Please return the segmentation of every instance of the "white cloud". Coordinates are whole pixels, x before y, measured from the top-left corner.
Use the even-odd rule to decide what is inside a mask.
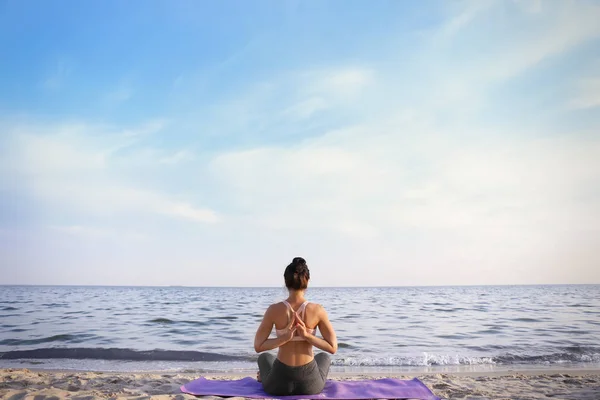
[[[299,120],[306,119],[311,117],[318,112],[328,109],[329,107],[328,103],[321,97],[312,97],[301,101],[289,107],[283,111],[283,116],[290,116],[294,120]]]
[[[536,14],[542,12],[543,8],[543,0],[513,0],[516,4],[524,10],[529,13]],[[547,1],[546,4],[547,6]]]
[[[589,78],[580,80],[577,85],[577,94],[570,100],[569,104],[572,108],[579,109],[584,109],[600,107],[600,78]]]
[[[98,215],[110,215],[122,213],[153,213],[198,222],[215,223],[219,218],[214,211],[204,207],[199,207],[191,204],[183,198],[174,197],[155,189],[143,188],[125,178],[122,172],[128,161],[128,154],[118,155],[144,136],[161,128],[161,123],[152,123],[142,126],[138,129],[118,130],[83,125],[72,125],[52,126],[42,128],[29,125],[13,127],[10,131],[1,166],[5,181],[19,179],[19,187],[28,191],[38,199],[47,203],[50,208],[66,209]],[[163,159],[154,160],[157,166]]]
[[[493,1],[485,0],[470,0],[453,3],[451,4],[460,9],[444,23],[439,30],[438,35],[443,38],[446,39],[454,35],[462,29],[468,26],[471,22],[477,18],[479,14],[485,11],[493,5]]]
[[[377,83],[374,71],[364,68],[342,66],[280,73],[265,81],[253,82],[242,88],[232,96],[220,102],[211,103],[208,107],[195,114],[192,122],[185,123],[199,125],[203,135],[225,136],[230,135],[250,136],[257,135],[289,135],[296,130],[302,131],[301,123],[314,122],[318,118],[324,119],[331,115],[349,113],[366,99],[365,94]]]
[[[420,133],[408,124],[395,126],[393,132],[375,124],[347,132],[346,140],[340,140],[340,132],[305,142],[294,148],[275,147],[225,153],[214,159],[212,168],[219,178],[234,188],[233,197],[240,199],[240,209],[267,220],[272,227],[277,220],[284,226],[298,225],[304,228],[328,226],[333,229],[345,226],[361,226],[373,236],[377,230],[387,232],[391,229],[419,228],[444,229],[463,225],[500,224],[512,223],[535,224],[536,219],[569,207],[568,212],[576,212],[576,207],[570,203],[570,197],[586,186],[591,188],[599,178],[600,164],[594,154],[600,150],[600,141],[593,138],[588,140],[560,138],[554,140],[498,139],[470,143],[450,132]],[[509,221],[498,211],[515,208],[514,220]],[[348,234],[359,233],[359,229],[347,229]],[[582,228],[589,227],[584,220],[578,221]],[[567,218],[564,228],[574,227]]]
[[[589,5],[585,3],[565,3],[557,7],[548,8],[547,15],[548,21],[542,29],[532,32],[527,40],[518,41],[516,46],[505,50],[503,56],[495,60],[494,67],[486,71],[489,76],[501,78],[514,76],[546,59],[569,50],[589,40],[600,36],[600,7],[595,5]]]
[[[69,226],[50,226],[49,228],[54,231],[65,233],[72,235],[81,236],[79,235],[89,236],[97,238],[102,237],[107,237],[111,235],[110,231],[106,229],[73,225]]]
[[[526,7],[520,2],[516,2],[516,8],[504,1],[467,2],[448,25],[434,31],[432,38],[434,45],[432,51],[440,57],[439,63],[445,70],[443,75],[468,86],[476,87],[512,78],[537,65],[542,62],[574,49],[590,40],[600,37],[600,5],[590,2],[557,2],[543,3],[538,7],[534,2],[527,2]]]
[[[181,162],[189,161],[189,160],[193,159],[193,156],[191,152],[187,150],[181,150],[174,153],[164,156],[159,159],[159,163],[164,164],[177,164]]]
[[[362,88],[372,80],[372,71],[361,69],[342,69],[344,70],[336,71],[327,75],[324,79],[324,85],[339,88],[344,91],[348,88],[353,92],[357,87]]]
[[[327,69],[303,74],[305,82],[303,85],[299,85],[300,93],[315,93],[327,98],[335,99],[338,103],[341,100],[347,101],[350,98],[354,98],[365,90],[369,85],[373,84],[375,78],[374,73],[371,69],[355,67],[339,67],[341,68]]]
[[[170,216],[178,217],[197,222],[210,223],[214,223],[220,221],[215,211],[207,208],[199,208],[186,203],[176,202],[160,198],[154,198],[152,209],[157,212]],[[149,196],[144,196],[147,200]]]
[[[142,240],[146,238],[146,236],[137,232],[124,232],[117,230],[90,226],[72,225],[56,225],[47,227],[53,231],[75,237],[84,237],[94,239],[116,239],[114,238],[122,239],[124,238],[132,240]]]

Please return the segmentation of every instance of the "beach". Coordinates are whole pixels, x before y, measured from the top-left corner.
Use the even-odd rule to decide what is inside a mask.
[[[86,400],[112,398],[127,399],[192,399],[196,397],[179,392],[180,386],[198,377],[196,373],[171,373],[167,372],[139,373],[123,373],[76,371],[53,371],[22,369],[1,369],[0,374],[0,399],[33,399],[37,400],[64,399],[74,399]],[[366,374],[333,374],[330,379],[347,380],[374,379],[388,377],[403,379],[411,379],[416,376],[432,390],[436,396],[446,399],[560,399],[600,400],[600,369],[577,369],[557,370],[543,370],[503,371],[480,373],[428,374],[419,375],[383,374],[372,373]],[[248,375],[228,375],[220,374],[206,376],[211,379],[238,379]],[[217,399],[208,396],[204,398]]]

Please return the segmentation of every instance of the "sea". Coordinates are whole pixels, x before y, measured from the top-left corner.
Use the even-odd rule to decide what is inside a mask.
[[[485,371],[503,369],[600,368],[600,285],[549,285],[545,286],[510,286],[309,288],[307,298],[324,306],[337,333],[339,348],[333,359],[333,372]],[[253,348],[254,335],[266,307],[287,297],[286,288],[147,287],[0,286],[0,368],[10,367],[61,370],[130,371],[171,371],[209,373],[243,373],[255,371],[257,355]]]

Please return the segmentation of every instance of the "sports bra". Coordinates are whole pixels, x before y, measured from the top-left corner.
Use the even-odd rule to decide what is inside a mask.
[[[305,319],[305,315],[306,307],[309,302],[305,301],[298,309],[297,311],[294,311],[292,307],[288,302],[284,300],[283,302],[294,314],[294,312],[298,313],[302,321],[306,320]],[[290,328],[287,327],[283,329],[276,329],[275,331],[277,337],[281,337],[288,333]],[[298,333],[294,333],[294,335],[290,341],[305,341],[305,339],[299,336]],[[306,331],[307,333],[312,335],[316,332],[316,328],[314,329],[309,329],[307,326]],[[291,321],[289,321],[288,324],[289,325]]]

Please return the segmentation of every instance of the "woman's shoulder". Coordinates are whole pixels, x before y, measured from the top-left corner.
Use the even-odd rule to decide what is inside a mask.
[[[324,308],[321,304],[317,303],[309,302],[306,306],[307,311],[314,313],[318,313],[325,309]]]
[[[268,308],[267,311],[272,310],[272,311],[276,311],[280,309],[286,309],[287,307],[284,302],[279,302],[271,304]]]

